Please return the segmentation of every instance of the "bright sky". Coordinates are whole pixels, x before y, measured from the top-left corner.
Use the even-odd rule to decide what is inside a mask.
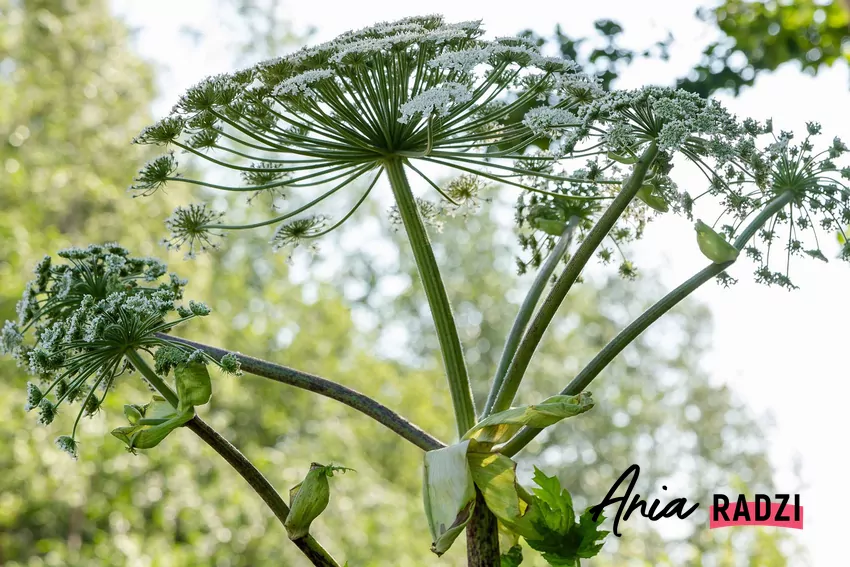
[[[714,317],[713,350],[704,363],[715,382],[728,384],[757,412],[769,411],[776,419],[777,429],[770,441],[774,463],[780,472],[775,490],[791,493],[799,488],[790,472],[792,457],[799,454],[807,487],[801,491],[807,525],[802,536],[812,555],[811,565],[837,565],[836,559],[846,557],[844,528],[847,505],[845,472],[850,464],[846,451],[848,379],[846,328],[850,325],[850,306],[846,292],[850,283],[850,266],[836,262],[798,261],[791,274],[800,291],[788,292],[751,284],[751,268],[742,261],[731,272],[741,283],[728,290],[710,283],[694,295],[710,307]],[[630,68],[618,86],[635,87],[650,81],[666,84],[692,67],[713,32],[692,15],[701,3],[690,0],[610,0],[605,3],[539,0],[523,10],[502,0],[429,0],[427,11],[444,14],[450,21],[482,19],[491,35],[511,35],[527,27],[547,35],[558,22],[572,36],[591,35],[594,19],[613,18],[625,26],[624,45],[644,48],[672,32],[676,38],[670,63],[638,62]],[[113,0],[120,13],[142,29],[138,45],[144,55],[162,66],[162,97],[156,111],[164,114],[184,89],[210,74],[232,70],[232,55],[227,51],[228,41],[215,41],[232,33],[215,7],[219,3],[199,0],[134,2]],[[803,75],[791,64],[760,80],[738,98],[721,97],[733,113],[758,119],[773,117],[777,129],[803,131],[806,121],[821,121],[826,135],[850,139],[850,80],[846,67],[829,70],[814,78]],[[383,0],[300,1],[284,7],[285,15],[298,29],[317,28],[313,41],[324,41],[350,29],[416,14],[406,2]],[[638,266],[658,266],[664,285],[671,289],[703,266],[706,260],[696,251],[693,229],[685,219],[668,216],[653,224],[635,252]],[[210,40],[196,47],[179,30],[186,25],[202,30]],[[687,180],[677,179],[684,190]]]

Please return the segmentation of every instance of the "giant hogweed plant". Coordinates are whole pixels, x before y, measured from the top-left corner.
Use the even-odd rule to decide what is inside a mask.
[[[167,221],[167,247],[184,249],[189,257],[220,245],[226,233],[274,226],[272,249],[310,244],[353,217],[383,177],[392,189],[391,217],[402,226],[411,247],[435,325],[459,439],[447,445],[377,401],[330,380],[214,346],[180,339],[173,330],[211,312],[202,302],[182,303],[186,282],[153,258],[136,258],[116,243],[65,250],[39,263],[18,307],[18,321],[4,324],[1,347],[36,377],[28,385],[26,406],[48,425],[57,413],[77,403],[75,427],[56,443],[76,459],[80,418],[93,415],[125,376],[138,376],[152,389],[152,398],[125,404],[125,423],[111,433],[131,451],[151,450],[182,426],[199,436],[236,469],[282,522],[291,539],[314,565],[340,565],[310,534],[310,526],[328,504],[333,465],[310,464],[304,481],[290,491],[288,504],[247,458],[196,414],[214,392],[209,365],[231,374],[249,373],[335,399],[367,415],[423,450],[424,527],[430,528],[433,553],[445,554],[465,529],[469,565],[518,565],[522,560],[520,538],[552,564],[577,566],[604,546],[603,517],[588,509],[576,516],[568,490],[538,469],[531,490],[517,483],[514,456],[545,428],[590,410],[596,402],[587,388],[615,357],[653,323],[710,279],[734,283],[727,271],[743,251],[756,265],[756,280],[793,289],[789,265],[796,256],[828,260],[820,246],[825,234],[838,235],[841,259],[850,260],[850,245],[842,228],[850,224],[850,171],[836,162],[848,150],[838,138],[821,150],[815,150],[821,127],[810,123],[802,140],[752,120],[739,121],[717,103],[680,91],[658,88],[610,92],[568,60],[546,57],[524,38],[483,39],[480,22],[446,23],[437,15],[384,23],[230,74],[212,77],[189,89],[166,118],[141,132],[135,142],[162,146],[166,152],[143,167],[131,190],[148,197],[167,184],[191,184],[208,190],[271,196],[277,211],[252,224],[232,224],[205,202],[177,209]],[[658,214],[683,214],[693,221],[702,207],[716,216],[708,222],[696,219],[694,251],[707,257],[707,265],[631,322],[556,394],[534,405],[511,407],[534,353],[569,292],[592,259],[606,264],[619,257],[619,273],[632,278],[636,268],[623,256],[625,244],[640,237],[646,222]],[[500,184],[517,190],[518,271],[537,273],[510,330],[484,406],[476,409],[455,322],[426,228],[442,214],[468,213],[487,201],[486,190]],[[681,192],[673,178],[674,165],[689,163],[705,175],[703,185]],[[207,181],[180,172],[177,156],[206,164]],[[410,179],[433,192],[431,200],[413,196]],[[439,183],[433,171],[455,171],[450,183]]]

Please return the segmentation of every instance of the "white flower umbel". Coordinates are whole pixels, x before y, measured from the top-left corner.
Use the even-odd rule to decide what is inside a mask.
[[[143,131],[136,142],[169,146],[218,166],[241,173],[244,187],[180,176],[175,158],[170,153],[144,167],[133,186],[140,194],[150,194],[166,183],[178,181],[230,192],[273,192],[275,197],[298,196],[288,201],[299,204],[264,222],[232,226],[212,216],[203,223],[183,209],[169,221],[172,246],[188,245],[190,252],[212,247],[211,238],[226,230],[285,224],[312,215],[332,214],[345,220],[354,213],[389,162],[395,162],[437,187],[412,161],[421,160],[524,189],[547,193],[539,184],[519,182],[518,177],[532,178],[536,174],[515,162],[535,140],[545,135],[547,126],[563,127],[576,108],[603,94],[601,90],[587,90],[581,101],[567,93],[566,85],[592,85],[594,80],[580,75],[573,61],[542,56],[532,41],[511,37],[483,40],[481,22],[446,23],[440,16],[423,16],[382,24],[343,34],[334,40],[232,73],[212,77],[191,88],[175,105],[172,115]],[[545,104],[558,92],[564,93],[557,107],[538,110],[523,122],[525,112]],[[303,238],[314,238],[328,231],[306,233]],[[345,199],[347,191],[356,189],[358,197]]]

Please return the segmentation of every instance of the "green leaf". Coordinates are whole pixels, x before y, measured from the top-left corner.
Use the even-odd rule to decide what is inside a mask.
[[[194,417],[194,410],[191,408],[158,425],[145,427],[134,434],[131,438],[131,449],[149,449],[157,446],[163,440],[174,430],[187,422]]]
[[[178,364],[174,370],[178,397],[180,404],[180,409],[207,404],[211,397],[211,379],[206,365],[201,362],[193,361]]]
[[[535,466],[533,479],[539,487],[532,489],[535,496],[535,504],[540,515],[548,529],[559,534],[566,534],[575,525],[575,516],[571,496],[567,490],[561,488],[560,482],[556,476],[549,477]]]
[[[148,449],[156,447],[161,442],[174,430],[187,422],[194,417],[194,410],[190,408],[183,412],[177,414],[171,407],[171,417],[167,419],[158,417],[154,418],[148,417],[147,410],[142,421],[161,420],[161,423],[154,425],[143,424],[120,427],[112,430],[111,434],[126,444],[130,452],[135,453],[137,449]],[[151,402],[146,408],[150,405],[158,402]]]
[[[152,401],[143,406],[143,417],[147,419],[169,419],[178,413],[176,409],[162,397],[154,394]]]
[[[522,500],[515,473],[516,463],[507,456],[497,453],[484,453],[468,452],[468,459],[473,481],[481,492],[488,507],[504,526],[523,537],[539,537],[539,534],[525,517],[528,507],[527,503]]]
[[[596,556],[604,544],[604,539],[609,532],[598,529],[605,517],[601,514],[595,522],[590,507],[576,520],[571,497],[568,491],[562,488],[557,477],[549,477],[535,467],[534,480],[538,487],[533,490],[533,498],[528,516],[541,535],[537,538],[525,538],[530,547],[542,553],[543,557],[550,565],[576,567],[580,566],[580,560]]]
[[[600,513],[596,521],[593,520],[592,508],[588,508],[581,516],[578,528],[581,538],[581,543],[577,552],[578,556],[582,558],[591,558],[597,555],[601,550],[604,544],[604,539],[610,532],[606,530],[598,530],[605,518],[604,514]]]
[[[736,260],[740,252],[726,240],[701,220],[697,220],[695,227],[697,234],[697,241],[700,249],[704,255],[715,263],[720,264]]]
[[[471,439],[483,444],[499,444],[507,441],[523,426],[538,428],[545,428],[563,419],[589,411],[594,405],[591,392],[583,392],[576,396],[553,396],[538,404],[513,408],[488,416],[465,434],[463,439]]]
[[[644,184],[639,190],[636,196],[642,201],[654,210],[664,213],[669,211],[669,205],[663,198],[658,195],[653,194],[655,187],[653,184]]]
[[[432,538],[432,551],[439,556],[447,551],[466,526],[473,512],[475,505],[475,488],[467,459],[467,451],[470,441],[463,441],[454,445],[425,453],[424,461],[423,490],[424,506]]]
[[[523,558],[521,546],[517,545],[510,548],[507,553],[501,555],[500,567],[518,567],[522,562]]]

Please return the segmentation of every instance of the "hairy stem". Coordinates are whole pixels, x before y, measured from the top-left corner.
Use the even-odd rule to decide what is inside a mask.
[[[469,379],[457,330],[448,298],[430,242],[405,173],[402,160],[397,158],[388,158],[385,165],[400,216],[406,231],[434,321],[445,367],[457,425],[458,433],[460,437],[476,423],[476,416]]]
[[[709,280],[718,275],[735,262],[734,260],[720,264],[711,264],[684,282],[655,303],[624,329],[601,350],[560,393],[566,395],[576,395],[586,388],[610,362],[653,323]],[[793,193],[785,192],[772,200],[748,225],[734,242],[734,247],[741,251],[750,239],[769,219],[788,204],[793,198]],[[513,456],[539,434],[541,430],[533,428],[523,428],[518,434],[502,447],[501,452],[508,456]]]
[[[263,500],[283,525],[289,512],[289,508],[271,484],[253,464],[233,445],[196,415],[193,419],[186,423],[186,427],[190,429],[227,461],[248,483]],[[150,367],[135,350],[130,349],[124,354],[130,362],[158,392],[175,407],[177,406],[177,395]],[[340,567],[332,557],[313,537],[308,535],[293,542],[316,567]]]
[[[481,492],[476,487],[476,505],[472,516],[466,528],[467,540],[467,567],[492,567],[501,564],[498,530],[498,522],[496,518],[488,508]]]
[[[571,244],[578,221],[578,217],[572,217],[536,276],[517,314],[505,343],[482,416],[486,417],[490,414],[503,381],[518,346],[542,294],[554,271]]]
[[[380,403],[357,391],[329,380],[304,372],[238,353],[242,371],[319,394],[340,402],[370,417],[413,444],[426,451],[442,448],[445,444],[406,419]],[[169,342],[175,342],[204,352],[218,360],[231,351],[177,337],[161,334],[157,337]]]
[[[634,167],[631,175],[623,185],[622,189],[584,239],[552,288],[521,341],[507,372],[492,408],[492,412],[499,412],[509,408],[536,349],[561,304],[595,251],[634,198],[642,185],[648,169],[658,152],[656,144],[652,143],[644,151]]]

